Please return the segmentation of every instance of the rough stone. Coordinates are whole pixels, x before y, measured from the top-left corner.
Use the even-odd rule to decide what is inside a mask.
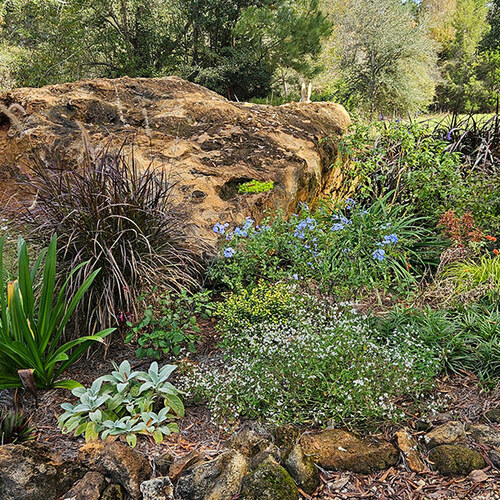
[[[328,429],[315,434],[307,434],[303,435],[300,442],[305,454],[310,456],[322,467],[326,469],[348,470],[366,474],[387,468],[396,464],[399,456],[397,449],[389,442],[372,439],[360,438],[349,432],[339,429]]]
[[[406,462],[411,470],[418,473],[424,472],[427,469],[424,464],[419,455],[417,442],[413,438],[406,429],[402,429],[396,433],[397,444],[403,455]]]
[[[482,456],[476,451],[464,445],[460,444],[452,445],[447,444],[445,445],[440,445],[432,449],[429,454],[429,459],[440,473],[444,475],[469,475],[473,470],[485,468],[486,464]]]
[[[106,486],[105,477],[101,474],[94,471],[90,471],[69,490],[62,498],[62,500],[99,500]]]
[[[205,461],[205,455],[195,450],[182,457],[171,464],[168,475],[175,484],[181,475],[185,469],[187,469],[197,463]]]
[[[494,467],[500,470],[500,448],[496,448],[498,449],[493,449],[488,452],[488,455],[491,462]]]
[[[176,496],[181,500],[230,500],[238,493],[243,476],[248,472],[248,462],[247,458],[236,450],[229,450],[213,460],[209,462],[198,464],[189,469],[179,478],[175,491]]]
[[[276,427],[273,432],[275,444],[281,449],[283,454],[287,453],[300,441],[301,432],[299,428],[291,424]]]
[[[176,198],[183,203],[196,226],[195,234],[214,241],[213,224],[219,221],[240,223],[247,215],[260,220],[265,208],[278,209],[291,213],[300,201],[313,201],[321,194],[335,193],[343,195],[345,186],[339,157],[333,141],[320,139],[342,135],[351,121],[343,106],[328,102],[314,103],[294,103],[282,106],[271,106],[231,102],[207,89],[176,77],[152,78],[124,78],[115,79],[96,79],[35,88],[10,90],[0,94],[0,103],[7,107],[16,104],[15,120],[0,112],[0,190],[8,200],[12,194],[26,195],[15,181],[24,179],[26,158],[38,151],[50,151],[62,167],[73,168],[81,156],[84,137],[88,137],[96,150],[106,147],[117,148],[127,141],[124,151],[126,155],[133,147],[137,164],[146,166],[151,163],[167,170],[176,182]],[[261,181],[274,181],[274,188],[265,193],[238,194],[238,185],[254,179]]]
[[[79,451],[79,460],[86,465],[100,472],[111,479],[114,482],[121,484],[133,499],[137,499],[141,497],[140,484],[151,477],[152,470],[148,460],[128,446],[117,441],[113,442],[108,442],[96,441],[84,445]]]
[[[441,445],[464,443],[466,442],[466,435],[464,425],[457,421],[450,421],[433,429],[425,435],[424,439],[426,444],[429,449]]]
[[[496,447],[500,447],[500,431],[497,430],[490,426],[482,424],[471,424],[467,429],[470,436],[473,441],[477,443]]]
[[[284,461],[284,467],[300,488],[307,493],[311,494],[316,490],[320,483],[319,471],[311,457],[304,454],[301,446],[298,442],[291,450],[286,457]]]
[[[60,454],[43,445],[36,442],[31,442],[24,444],[9,444],[0,446],[0,499],[5,500],[31,500],[36,499],[55,500],[71,488],[73,484],[84,476],[87,470],[73,461],[65,461]]]
[[[500,408],[489,409],[485,414],[485,417],[491,422],[500,424]]]
[[[102,495],[100,500],[123,500],[124,498],[124,490],[122,486],[118,484],[111,484],[107,486]]]
[[[140,486],[140,490],[143,495],[143,500],[174,500],[174,488],[172,483],[169,477],[159,477],[143,482]]]
[[[293,480],[286,470],[273,460],[269,458],[256,469],[248,475],[244,477],[241,488],[240,500],[299,500],[299,492]]]

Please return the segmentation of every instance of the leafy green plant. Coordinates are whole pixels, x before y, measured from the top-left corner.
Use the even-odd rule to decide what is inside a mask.
[[[110,374],[97,378],[88,389],[82,387],[73,389],[72,393],[80,400],[75,404],[65,403],[61,406],[65,411],[59,418],[59,425],[65,433],[72,433],[76,436],[84,434],[87,441],[94,440],[100,437],[105,440],[108,436],[124,436],[128,444],[133,447],[137,444],[137,434],[150,435],[157,443],[161,443],[166,436],[178,431],[178,427],[174,420],[184,416],[184,408],[179,392],[168,380],[176,366],[167,364],[160,369],[157,362],[152,363],[147,372],[132,370],[129,361],[124,361]]]
[[[56,267],[57,237],[53,236],[47,251],[42,252],[31,268],[26,243],[19,238],[18,253],[18,280],[6,284],[3,279],[3,264],[2,260],[4,239],[0,240],[0,387],[6,388],[21,387],[21,381],[17,373],[21,369],[32,369],[36,385],[41,388],[56,387],[72,388],[79,384],[75,381],[59,379],[63,372],[72,364],[95,342],[102,342],[114,329],[103,330],[93,335],[80,337],[61,345],[60,341],[67,323],[78,305],[98,274],[98,269],[91,273],[73,293],[67,293],[67,288],[73,277],[86,263],[83,263],[72,270],[60,289],[56,294]],[[42,282],[38,283],[37,276],[40,269]]]
[[[136,352],[137,358],[152,357],[159,359],[165,354],[179,355],[184,347],[192,353],[196,352],[196,343],[198,342],[200,329],[197,324],[197,315],[207,316],[211,313],[213,306],[210,301],[210,291],[206,291],[189,294],[184,288],[178,295],[165,292],[154,298],[154,305],[148,305],[145,310],[143,318],[137,323],[128,322],[130,330],[125,339],[127,343],[135,340],[139,346]]]
[[[437,265],[440,251],[444,242],[425,227],[425,219],[413,216],[407,212],[407,207],[399,205],[390,205],[387,195],[364,209],[349,198],[343,205],[332,202],[326,202],[313,212],[305,205],[288,220],[281,214],[264,219],[258,227],[248,218],[242,226],[231,231],[223,224],[217,223],[213,230],[222,236],[220,257],[214,264],[210,272],[212,277],[232,289],[253,286],[261,279],[274,281],[286,279],[304,282],[316,281],[323,291],[332,292],[342,296],[351,295],[356,289],[395,288],[408,291],[428,265]]]
[[[145,287],[160,284],[171,291],[194,285],[201,269],[195,249],[202,245],[195,238],[191,238],[187,213],[172,198],[174,185],[167,176],[166,171],[150,165],[144,168],[135,161],[133,154],[127,156],[122,150],[112,151],[105,147],[99,154],[84,150],[82,164],[75,168],[63,168],[47,154],[48,160],[36,157],[31,162],[30,188],[37,193],[37,203],[28,207],[19,215],[28,226],[35,228],[34,237],[42,240],[57,232],[59,240],[59,259],[65,269],[77,269],[67,286],[74,292],[83,282],[86,276],[100,267],[100,272],[95,278],[95,285],[88,293],[85,302],[79,305],[77,312],[88,324],[104,327],[123,323],[121,317],[136,313],[137,300]],[[81,335],[77,328],[73,328],[74,335]]]
[[[500,312],[497,304],[485,305],[479,303],[459,307],[453,310],[440,310],[408,308],[395,308],[387,318],[374,318],[374,328],[381,332],[381,335],[388,334],[395,330],[404,335],[410,335],[423,341],[425,345],[432,349],[445,368],[449,371],[459,373],[469,372],[477,374],[483,381],[494,380],[500,378]]]
[[[14,410],[9,410],[0,412],[0,445],[12,443],[13,444],[26,442],[35,439],[34,428],[30,426],[30,419],[20,411]]]
[[[293,314],[285,320],[272,309],[267,319],[247,326],[244,322],[229,320],[224,329],[223,337],[225,364],[221,367],[205,364],[194,366],[182,380],[182,387],[193,396],[205,400],[215,419],[224,424],[237,424],[240,418],[260,418],[279,423],[323,423],[330,419],[340,425],[378,422],[387,418],[398,420],[404,416],[393,402],[398,396],[417,400],[433,383],[433,377],[441,370],[433,351],[413,336],[394,331],[390,338],[379,338],[377,332],[370,329],[368,322],[347,307],[327,306],[310,297],[307,304],[297,293],[290,293],[288,308],[293,309]],[[240,305],[240,311],[251,309]],[[245,295],[240,294],[240,301],[245,301]]]
[[[269,191],[274,188],[274,181],[266,181],[262,182],[257,180],[254,180],[238,185],[238,191],[240,194],[247,193],[261,193]]]

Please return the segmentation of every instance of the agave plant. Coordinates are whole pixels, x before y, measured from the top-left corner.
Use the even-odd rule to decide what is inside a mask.
[[[30,423],[29,418],[25,416],[22,412],[15,410],[8,410],[10,411],[5,411],[0,414],[0,445],[11,443],[13,444],[25,442],[34,439],[34,428],[29,425]]]
[[[42,388],[56,387],[73,388],[81,384],[74,381],[60,379],[61,374],[84,353],[93,342],[102,342],[114,329],[102,330],[94,335],[84,336],[61,345],[60,341],[66,326],[73,313],[100,270],[93,271],[73,294],[66,294],[67,288],[73,276],[82,266],[78,266],[69,275],[57,293],[56,290],[56,267],[57,237],[54,235],[47,250],[42,253],[31,268],[25,241],[20,237],[18,244],[18,279],[5,285],[3,279],[3,252],[4,238],[0,239],[0,388],[12,388],[21,386],[22,382],[18,374],[19,370],[31,370],[37,387]],[[41,280],[37,280],[38,270],[41,274]]]

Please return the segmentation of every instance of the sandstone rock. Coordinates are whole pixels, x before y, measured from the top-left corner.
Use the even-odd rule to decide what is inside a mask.
[[[108,442],[96,441],[84,445],[79,451],[79,458],[81,462],[109,477],[112,481],[122,485],[130,496],[135,500],[141,497],[140,484],[151,477],[152,470],[148,460],[128,446],[117,441],[113,442]]]
[[[420,473],[426,470],[426,468],[419,455],[418,450],[418,446],[416,442],[405,428],[397,432],[396,433],[397,444],[399,448],[403,454],[405,460],[411,470],[415,472]]]
[[[489,409],[485,414],[485,417],[491,422],[496,423],[500,423],[500,408]]]
[[[204,463],[198,464],[186,471],[179,479],[175,491],[176,496],[181,500],[230,500],[238,493],[243,476],[248,472],[248,462],[246,457],[233,449],[220,455],[212,461]]]
[[[275,444],[281,449],[283,453],[289,452],[299,441],[301,434],[301,432],[299,428],[291,424],[276,427],[273,432]]]
[[[500,447],[496,449],[490,450],[488,453],[489,458],[491,462],[494,467],[500,470]]]
[[[159,477],[143,482],[140,486],[140,490],[143,495],[143,500],[174,500],[174,490],[173,485],[169,477]]]
[[[124,490],[122,486],[118,484],[110,484],[104,491],[102,495],[100,500],[123,500],[124,498]]]
[[[197,463],[205,461],[205,455],[195,450],[194,450],[183,457],[177,460],[171,464],[168,475],[175,484],[185,469],[187,469]]]
[[[62,498],[62,500],[99,500],[106,486],[105,477],[101,474],[94,471],[90,471],[67,492]]]
[[[362,439],[347,431],[338,429],[329,429],[313,435],[309,434],[303,435],[300,442],[305,454],[311,456],[322,468],[331,469],[348,470],[366,474],[387,468],[396,464],[399,456],[397,449],[389,442],[370,439]]]
[[[170,469],[174,462],[173,458],[171,454],[167,453],[154,461],[154,470],[161,476],[165,476],[169,475]]]
[[[299,493],[296,485],[286,470],[270,458],[260,464],[256,470],[244,477],[242,484],[240,496],[240,500],[299,500]]]
[[[440,445],[432,449],[429,454],[429,459],[440,473],[444,475],[469,475],[473,470],[485,468],[486,464],[481,455],[476,451],[471,449],[464,445],[460,444],[452,445],[447,444],[445,445]]]
[[[320,483],[319,471],[311,457],[304,454],[301,445],[297,443],[286,456],[283,465],[298,486],[304,491],[309,494],[311,494],[316,490]]]
[[[264,208],[282,209],[291,214],[299,201],[311,201],[323,193],[343,191],[343,179],[334,142],[320,139],[341,135],[351,121],[342,106],[328,102],[316,103],[294,103],[283,106],[270,106],[232,102],[200,86],[175,77],[145,79],[125,77],[113,80],[99,79],[35,88],[9,90],[0,95],[0,103],[7,107],[17,103],[25,112],[13,111],[17,118],[13,120],[0,112],[0,191],[8,199],[18,188],[13,184],[25,174],[23,158],[37,151],[50,151],[63,167],[74,168],[82,152],[83,127],[96,150],[110,142],[117,147],[128,141],[125,152],[130,151],[133,143],[136,161],[140,165],[153,164],[168,170],[176,184],[177,199],[185,204],[197,227],[196,234],[212,239],[216,238],[211,229],[216,221],[241,222],[247,215],[260,220]],[[274,188],[266,193],[238,194],[238,185],[254,179],[261,181],[274,181]]]
[[[477,443],[496,447],[500,446],[500,431],[497,430],[490,426],[482,424],[471,424],[467,429],[470,436],[473,441]]]
[[[271,435],[262,429],[253,429],[248,427],[244,427],[229,438],[226,445],[229,449],[234,449],[249,458],[249,468],[253,469],[257,467],[270,456],[275,460],[279,462],[281,459],[281,454],[279,448],[273,443]]]
[[[86,470],[75,462],[62,460],[62,456],[44,445],[34,442],[23,444],[9,444],[0,446],[0,499],[5,500],[31,500],[36,499],[55,500],[71,488],[73,484],[84,476]]]
[[[424,439],[429,449],[439,445],[465,443],[466,439],[465,429],[462,423],[455,421],[451,421],[437,427],[426,434]]]

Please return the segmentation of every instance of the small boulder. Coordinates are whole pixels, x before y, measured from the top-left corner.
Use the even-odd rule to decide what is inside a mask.
[[[273,439],[271,435],[263,429],[244,427],[230,437],[226,443],[227,448],[235,450],[250,459],[249,468],[252,469],[257,467],[270,456],[278,462],[281,460],[281,454],[279,448],[273,443]]]
[[[111,484],[106,487],[106,488],[103,493],[100,500],[123,500],[124,498],[124,490],[122,486],[118,484]]]
[[[488,453],[489,458],[493,466],[499,470],[500,470],[500,447],[496,449],[490,450]]]
[[[238,493],[243,476],[248,472],[248,462],[247,458],[236,450],[229,450],[216,458],[208,462],[197,464],[184,472],[178,481],[175,491],[176,496],[181,500],[231,500],[233,496]]]
[[[174,488],[172,483],[169,477],[160,477],[146,481],[141,484],[140,489],[143,495],[143,500],[174,500]]]
[[[473,424],[468,427],[468,431],[472,440],[477,443],[496,447],[500,447],[500,432],[492,427],[482,424]]]
[[[67,491],[80,479],[84,476],[87,470],[74,461],[65,461],[60,454],[45,445],[35,442],[21,444],[9,444],[0,446],[0,499],[5,500],[31,500],[35,499],[54,500],[58,498]]]
[[[204,454],[197,451],[198,450],[194,450],[174,462],[170,466],[168,475],[175,484],[179,478],[185,470],[200,462],[204,462],[206,458]]]
[[[419,455],[418,450],[418,446],[416,442],[406,429],[402,429],[396,433],[397,444],[402,453],[406,463],[407,463],[409,468],[414,472],[420,473],[425,471],[426,468]]]
[[[286,457],[284,461],[284,466],[285,468],[296,483],[304,492],[311,494],[318,488],[320,481],[319,471],[311,457],[304,454],[301,445],[297,443],[291,450]]]
[[[240,500],[299,500],[299,492],[297,487],[288,472],[271,458],[269,458],[263,462],[251,473],[244,477],[242,484],[240,496]]]
[[[495,423],[500,424],[500,408],[489,409],[485,414],[485,417],[491,422]]]
[[[441,445],[434,448],[429,452],[429,459],[440,473],[444,475],[469,475],[473,470],[485,468],[486,464],[482,456],[476,451],[462,444],[455,445]]]
[[[69,490],[62,498],[62,500],[99,500],[106,486],[105,477],[101,474],[94,471],[90,471]]]
[[[295,444],[299,442],[301,434],[300,429],[292,424],[287,424],[275,428],[273,432],[275,444],[281,449],[283,453],[288,453],[292,449]]]
[[[462,423],[455,421],[450,421],[433,429],[425,435],[424,439],[427,446],[430,449],[440,445],[447,445],[461,443],[466,443],[466,436],[465,429]]]
[[[307,434],[303,435],[300,442],[305,454],[312,457],[315,462],[325,469],[336,470],[346,470],[366,474],[385,469],[396,464],[399,456],[398,451],[390,442],[358,437],[351,433],[340,429],[328,429],[315,434]]]
[[[96,441],[84,445],[79,451],[79,457],[80,461],[91,468],[100,472],[111,479],[112,481],[122,485],[133,500],[141,498],[140,484],[151,477],[152,473],[152,469],[148,460],[140,454],[128,446],[117,441],[111,442]]]

